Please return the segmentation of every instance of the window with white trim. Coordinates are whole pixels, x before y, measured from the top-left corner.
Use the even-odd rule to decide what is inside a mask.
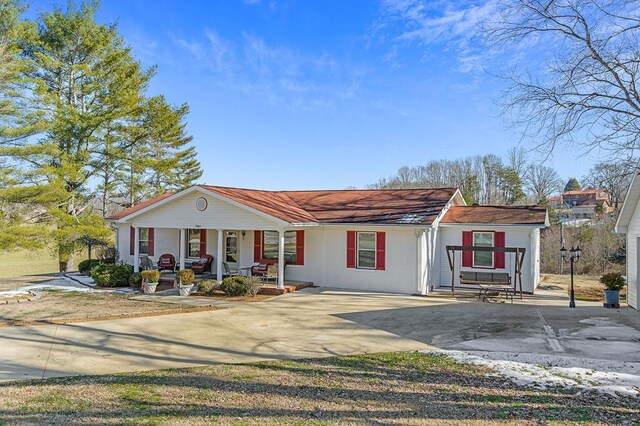
[[[279,233],[276,231],[264,231],[262,237],[263,237],[262,248],[262,259],[278,259],[279,245]],[[284,259],[287,264],[297,264],[297,231],[285,231]]]
[[[494,252],[490,251],[473,251],[473,267],[479,267],[494,268]],[[480,247],[494,247],[494,232],[473,232],[473,246]]]
[[[364,269],[376,269],[376,232],[357,232],[356,254],[357,268]]]
[[[139,254],[142,255],[148,255],[149,249],[149,228],[138,228],[139,236]]]

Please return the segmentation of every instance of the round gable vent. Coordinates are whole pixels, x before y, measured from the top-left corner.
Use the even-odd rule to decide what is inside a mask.
[[[198,211],[203,211],[207,209],[208,204],[207,200],[203,197],[201,197],[196,200],[196,207]]]

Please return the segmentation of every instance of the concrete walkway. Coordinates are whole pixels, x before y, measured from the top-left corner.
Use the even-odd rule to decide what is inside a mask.
[[[432,298],[311,288],[258,303],[230,303],[226,309],[196,313],[58,325],[0,328],[0,380],[36,378],[83,374],[97,374],[289,358],[316,357],[372,352],[416,350],[439,348],[471,350],[503,350],[594,357],[640,362],[640,313],[629,309],[606,310],[596,304],[586,304],[574,310],[548,302],[543,306],[532,302],[509,304],[482,303],[453,300],[442,294]]]

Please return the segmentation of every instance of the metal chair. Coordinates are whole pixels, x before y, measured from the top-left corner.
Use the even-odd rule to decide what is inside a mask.
[[[240,271],[236,268],[231,268],[228,264],[227,262],[223,262],[223,277],[236,276],[242,275]]]

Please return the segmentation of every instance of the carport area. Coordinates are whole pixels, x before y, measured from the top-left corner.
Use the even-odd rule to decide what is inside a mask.
[[[308,288],[261,302],[227,304],[225,309],[152,318],[136,318],[68,324],[0,328],[0,380],[108,373],[292,358],[304,358],[375,352],[446,349],[451,350],[502,352],[514,354],[537,354],[614,361],[625,364],[620,367],[640,374],[640,313],[631,309],[607,310],[595,303],[582,302],[577,309],[569,309],[563,292],[542,292],[513,303],[484,303],[460,297],[456,300],[444,294],[425,297],[316,288]]]

